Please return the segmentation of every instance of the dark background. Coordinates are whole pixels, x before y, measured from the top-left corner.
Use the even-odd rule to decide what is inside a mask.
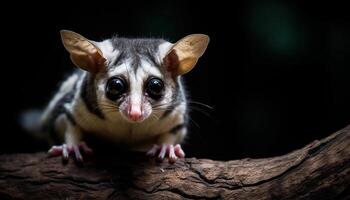
[[[192,122],[190,133],[185,148],[189,156],[204,157],[215,159],[233,159],[245,157],[262,157],[280,155],[301,147],[312,141],[326,136],[350,123],[350,19],[347,5],[334,1],[321,2],[273,1],[250,1],[225,3],[217,1],[211,3],[182,1],[147,1],[143,2],[127,1],[115,1],[111,3],[96,1],[92,3],[53,2],[36,4],[26,4],[14,2],[10,5],[2,5],[1,26],[2,61],[1,66],[1,124],[0,153],[29,152],[47,150],[44,145],[34,140],[22,131],[17,123],[18,114],[25,109],[44,106],[57,88],[60,81],[74,68],[60,41],[59,30],[66,29],[75,31],[90,39],[101,40],[116,34],[128,37],[163,37],[173,42],[188,34],[195,33],[206,33],[212,38],[208,48],[195,69],[184,77],[192,100],[197,101],[213,106],[213,110],[200,107],[206,114],[194,110],[191,114]]]

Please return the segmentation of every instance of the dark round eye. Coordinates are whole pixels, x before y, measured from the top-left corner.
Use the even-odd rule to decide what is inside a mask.
[[[153,78],[149,80],[148,81],[146,85],[145,91],[147,94],[149,96],[154,99],[159,99],[162,95],[164,89],[164,85],[162,81],[163,80],[161,80],[157,78]]]
[[[127,87],[124,80],[120,78],[112,78],[107,82],[106,89],[106,93],[107,97],[111,99],[111,100],[115,100],[119,98],[122,94],[126,92],[127,88]]]

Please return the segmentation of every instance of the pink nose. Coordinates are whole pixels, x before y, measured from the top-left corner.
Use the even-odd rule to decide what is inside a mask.
[[[142,112],[140,106],[131,106],[130,110],[129,111],[128,117],[132,120],[135,121],[139,121],[142,117]]]

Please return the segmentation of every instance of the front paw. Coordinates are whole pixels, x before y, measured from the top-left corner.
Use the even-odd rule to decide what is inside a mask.
[[[180,145],[180,144],[175,145],[175,146],[168,144],[157,145],[155,144],[147,153],[148,156],[155,157],[160,161],[162,161],[167,158],[170,164],[171,163],[175,163],[178,158],[184,158],[185,156],[185,154]]]
[[[71,154],[74,154],[75,159],[79,162],[83,162],[83,157],[80,151],[81,149],[84,153],[85,154],[92,154],[92,149],[87,146],[85,142],[82,142],[77,145],[70,145],[64,144],[57,146],[52,146],[48,152],[50,156],[56,157],[57,156],[62,156],[62,160],[65,162],[68,162],[70,153]]]

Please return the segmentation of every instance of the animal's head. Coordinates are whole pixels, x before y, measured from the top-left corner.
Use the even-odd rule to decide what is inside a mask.
[[[194,67],[197,61],[203,54],[209,42],[209,36],[201,34],[194,34],[185,37],[173,44],[161,39],[129,39],[116,37],[99,42],[89,40],[74,32],[63,30],[61,35],[64,46],[70,54],[72,62],[78,67],[89,72],[93,78],[96,91],[97,103],[105,115],[115,115],[119,113],[126,119],[131,122],[140,122],[148,118],[152,114],[156,114],[157,111],[162,112],[170,105],[174,103],[179,87],[179,77],[188,72]]]

